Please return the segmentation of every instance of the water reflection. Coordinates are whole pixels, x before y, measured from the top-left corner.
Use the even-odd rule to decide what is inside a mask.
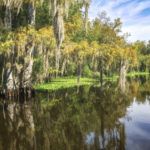
[[[1,110],[3,109],[3,114],[1,111],[0,115],[0,135],[1,147],[0,149],[11,150],[20,149],[18,150],[25,149],[33,149],[34,147],[34,139],[35,129],[33,117],[30,106],[25,104],[23,105],[20,104],[15,102],[10,102],[12,103],[6,104],[5,102],[1,104]]]
[[[136,80],[131,80],[127,87],[126,93],[122,93],[115,84],[107,83],[105,87],[102,88],[98,87],[91,87],[87,86],[81,87],[77,93],[77,88],[74,88],[47,93],[37,93],[36,98],[32,100],[21,103],[17,101],[0,101],[0,149],[5,150],[45,150],[126,150],[136,150],[140,149],[149,150],[150,148],[149,138],[150,128],[150,81],[143,82]]]
[[[141,102],[134,100],[133,104],[127,109],[127,113],[126,116],[129,116],[131,118],[129,122],[126,118],[122,118],[121,121],[124,125],[125,124],[127,138],[126,139],[126,143],[127,143],[126,147],[127,149],[131,149],[131,147],[134,147],[135,150],[142,150],[140,149],[149,150],[150,148],[150,142],[149,144],[150,138],[150,104],[149,100],[146,99],[144,103],[143,102],[143,101]]]

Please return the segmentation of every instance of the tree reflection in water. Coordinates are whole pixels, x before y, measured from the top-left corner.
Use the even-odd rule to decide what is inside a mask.
[[[1,101],[0,108],[0,149],[9,150],[35,150],[33,149],[42,150],[110,150],[124,150],[126,146],[126,139],[125,128],[124,124],[120,120],[120,118],[125,117],[127,109],[131,104],[135,96],[141,101],[144,101],[146,96],[145,92],[148,93],[146,90],[150,84],[148,82],[144,82],[143,85],[135,80],[128,84],[128,90],[126,90],[126,93],[122,93],[115,84],[109,83],[103,88],[97,87],[92,87],[86,86],[80,87],[79,91],[75,88],[60,90],[56,92],[42,93],[37,93],[36,98],[32,100],[21,103],[13,101]]]
[[[2,106],[5,110],[0,115],[0,134],[1,144],[2,150],[4,149],[7,150],[14,150],[19,149],[17,150],[26,149],[34,149],[35,145],[35,136],[34,138],[35,133],[35,129],[33,117],[31,110],[31,107],[27,104],[20,104],[16,102],[12,102],[8,103],[4,102],[6,103],[1,104]]]

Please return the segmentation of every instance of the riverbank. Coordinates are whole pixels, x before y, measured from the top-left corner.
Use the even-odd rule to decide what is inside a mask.
[[[69,77],[65,78],[57,78],[52,80],[51,82],[47,83],[40,84],[35,86],[35,89],[38,90],[42,91],[49,90],[57,90],[61,89],[68,88],[80,85],[92,85],[93,83],[98,81],[97,79],[87,78],[81,78],[80,80],[80,84],[77,83],[77,78],[73,77]]]
[[[80,80],[80,84],[77,83],[77,78],[75,77],[65,77],[61,78],[57,78],[52,80],[51,82],[47,83],[39,84],[34,86],[35,89],[40,91],[53,90],[57,90],[67,88],[78,86],[81,85],[79,86],[86,85],[91,85],[99,82],[99,79],[97,78],[93,79],[95,78],[81,78]],[[128,73],[127,76],[128,77],[144,76],[148,76],[150,74],[147,72],[130,72],[132,73]],[[111,76],[113,77],[104,77],[104,81],[114,81],[114,82],[118,80],[119,76],[115,75]]]

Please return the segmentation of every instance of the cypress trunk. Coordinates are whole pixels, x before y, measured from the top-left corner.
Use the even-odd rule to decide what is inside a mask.
[[[61,55],[60,50],[62,43],[64,39],[64,27],[63,12],[63,6],[54,0],[53,2],[54,8],[53,16],[54,16],[53,20],[54,32],[57,44],[55,55],[55,67],[57,71],[56,75],[57,77],[58,73],[60,66],[60,61]]]
[[[99,70],[100,80],[99,79],[100,83],[101,87],[103,84],[103,60],[104,59],[100,58],[99,66]]]
[[[60,66],[60,55],[61,57],[60,51],[60,47],[57,47],[55,50],[55,64],[56,72],[56,76],[57,78]]]
[[[125,92],[126,82],[126,78],[128,67],[128,62],[126,60],[122,60],[121,63],[120,67],[120,71],[119,84],[120,87],[122,92]]]
[[[46,47],[44,51],[44,57],[43,55],[44,61],[43,65],[44,71],[44,80],[49,81],[49,59],[48,50]]]
[[[29,23],[30,25],[35,26],[35,21],[36,9],[34,5],[35,5],[34,2],[34,0],[31,4],[30,2],[28,6],[28,11]]]
[[[6,88],[9,92],[10,91],[14,89],[14,83],[13,76],[13,72],[11,66],[9,66],[6,72]]]
[[[12,19],[11,8],[7,6],[6,6],[5,10],[5,14],[4,23],[6,29],[11,30],[12,26]]]
[[[27,88],[25,89],[29,88],[30,89],[32,85],[32,78],[33,62],[33,52],[35,47],[34,43],[32,39],[33,38],[29,36],[28,42],[26,46],[26,50],[23,67],[20,75],[20,88]],[[34,1],[28,4],[28,11],[29,25],[30,25],[34,27],[35,23],[35,19],[36,11]]]
[[[82,69],[81,64],[81,62],[78,63],[77,74],[77,83],[80,84],[81,72],[81,67]]]
[[[62,77],[64,74],[67,61],[65,57],[62,65],[61,74]]]
[[[32,44],[30,48],[28,45],[25,47],[28,47],[26,51],[27,51],[26,53],[26,57],[24,58],[24,62],[22,70],[20,76],[20,88],[30,88],[32,85],[32,77],[33,63],[33,59],[32,54],[34,50],[35,45],[34,44],[32,40]]]
[[[3,63],[2,79],[2,84],[3,88],[7,91],[6,92],[10,93],[7,95],[11,95],[10,92],[11,94],[10,90],[11,92],[14,88],[13,73],[12,63],[13,65],[12,58],[13,60],[12,56],[13,58],[12,52],[13,54],[13,48],[12,51],[8,54],[6,54],[4,55],[5,63]],[[5,7],[5,12],[4,23],[5,27],[7,30],[11,30],[12,26],[12,17],[11,8],[8,6]]]

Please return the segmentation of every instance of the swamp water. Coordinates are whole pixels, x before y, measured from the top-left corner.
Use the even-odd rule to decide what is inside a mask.
[[[61,90],[54,92],[36,93],[36,95],[33,99],[26,101],[21,100],[17,101],[0,100],[0,150],[150,150],[150,81],[131,80],[127,85],[125,94],[121,93],[115,84],[107,83],[103,88],[91,86],[84,86],[79,89],[75,88]]]

